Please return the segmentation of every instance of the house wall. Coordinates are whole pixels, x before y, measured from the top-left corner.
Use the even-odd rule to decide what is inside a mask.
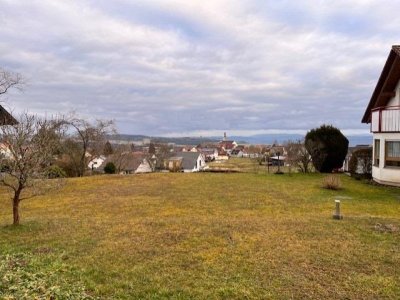
[[[8,159],[12,159],[13,157],[12,153],[10,149],[7,145],[3,144],[0,144],[0,154],[4,156],[4,158]]]
[[[389,101],[387,105],[388,106],[399,106],[400,104],[400,79],[399,82],[398,82],[396,87],[395,90],[396,95],[392,98]]]
[[[371,131],[373,132],[384,131],[388,132],[399,131],[400,125],[400,110],[391,108],[393,109],[385,109],[381,111],[373,111],[371,117]],[[395,96],[390,99],[386,105],[387,106],[400,106],[400,79],[396,86],[395,91]],[[381,122],[381,124],[378,123]]]
[[[212,159],[216,160],[218,156],[218,151],[219,150],[215,149],[213,154],[211,154],[208,156]]]
[[[184,169],[184,172],[197,172],[203,169],[206,165],[205,160],[203,155],[202,154],[198,156],[196,165],[192,170]]]
[[[135,172],[136,173],[149,173],[153,172],[152,168],[148,161],[145,158],[142,163],[139,166]]]
[[[400,167],[385,167],[385,140],[396,140],[400,141],[400,132],[398,133],[375,133],[373,136],[374,141],[373,142],[373,159],[375,156],[375,140],[378,139],[380,140],[380,149],[379,162],[379,166],[372,166],[372,175],[373,179],[379,183],[391,185],[400,186]]]
[[[206,165],[205,159],[204,155],[200,155],[197,161],[197,165],[199,170],[205,169],[204,168]]]
[[[175,159],[177,160],[168,160],[163,164],[165,164],[165,168],[171,172],[176,172],[181,171],[182,167],[182,162],[181,158],[180,160]]]
[[[235,155],[231,153],[231,156],[234,157],[242,158],[243,157],[243,153],[244,152],[240,151],[236,154]]]
[[[97,169],[102,165],[105,160],[105,157],[101,156],[96,158],[95,158],[88,163],[88,168],[90,169],[94,168],[92,169]]]

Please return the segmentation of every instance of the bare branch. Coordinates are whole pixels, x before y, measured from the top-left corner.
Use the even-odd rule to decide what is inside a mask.
[[[69,160],[76,169],[77,176],[83,176],[87,167],[88,162],[94,157],[102,154],[106,140],[106,135],[112,132],[115,132],[113,121],[96,120],[96,123],[91,123],[85,120],[72,115],[70,117],[65,119],[65,125],[74,129],[75,133],[74,135],[65,140],[64,145],[69,147],[64,147],[64,152],[67,156]]]
[[[1,178],[0,182],[13,191],[13,202],[14,224],[19,224],[19,219],[18,206],[20,201],[27,198],[20,195],[28,186],[31,193],[33,188],[37,188],[39,183],[46,178],[46,170],[51,165],[55,151],[59,143],[59,132],[62,128],[53,120],[41,119],[26,113],[21,115],[19,123],[11,126],[0,126],[0,133],[2,134],[3,144],[8,150],[8,158],[4,157],[0,160],[2,169],[4,169],[6,174]],[[39,194],[35,192],[30,195],[32,196]]]
[[[0,95],[7,93],[10,88],[22,89],[23,84],[23,80],[21,75],[17,73],[13,73],[5,70],[4,69],[0,69]]]

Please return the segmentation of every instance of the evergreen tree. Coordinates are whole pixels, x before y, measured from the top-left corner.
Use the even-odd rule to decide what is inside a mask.
[[[110,142],[108,140],[105,144],[103,152],[103,154],[107,156],[113,154],[114,150],[113,152],[113,148]]]
[[[305,138],[305,145],[307,150],[311,156],[314,167],[320,172],[329,173],[336,169],[341,168],[347,153],[349,141],[340,131],[340,130],[330,125],[323,125],[320,127],[312,130],[308,132]]]

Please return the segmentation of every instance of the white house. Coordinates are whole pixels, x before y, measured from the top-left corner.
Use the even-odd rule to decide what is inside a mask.
[[[230,154],[233,157],[244,157],[244,152],[240,149],[233,149]]]
[[[224,140],[219,142],[219,146],[220,148],[228,153],[229,156],[234,148],[235,149],[238,145],[235,141],[229,140]]]
[[[102,155],[95,157],[92,158],[88,164],[88,168],[92,170],[94,169],[98,169],[103,163],[106,159],[106,157]]]
[[[140,164],[134,172],[135,173],[137,174],[142,173],[149,173],[153,172],[153,167],[152,165],[147,158],[144,158]]]
[[[176,161],[178,160],[181,161],[180,165],[183,172],[197,172],[205,168],[206,167],[205,158],[203,154],[199,152],[178,152],[173,155],[175,156],[168,158],[169,162]]]
[[[116,167],[117,171],[121,174],[127,174],[148,173],[153,172],[153,167],[151,161],[153,159],[148,159],[144,153],[136,152],[126,152],[119,155],[114,154],[109,156],[101,165],[99,168],[102,172],[107,163],[112,162]]]
[[[205,158],[206,163],[207,162],[216,160],[218,156],[218,149],[216,148],[198,148],[198,152],[202,153]]]
[[[352,156],[354,152],[359,150],[362,149],[370,149],[373,147],[370,145],[357,145],[353,147],[348,147],[348,151],[343,164],[341,171],[348,172],[350,172],[350,161]],[[362,166],[358,161],[357,166],[355,172],[357,174],[363,174],[364,170]]]
[[[376,182],[389,185],[400,186],[400,46],[392,46],[391,50],[366,110],[361,123],[370,123],[371,132],[373,133],[373,158],[372,177]]]
[[[286,157],[284,156],[273,156],[269,158],[271,159],[270,160],[272,164],[272,165],[276,166],[281,165],[279,166],[283,166],[285,165]]]
[[[12,151],[11,150],[9,144],[8,144],[4,142],[0,142],[0,155],[6,159],[12,159],[13,157]]]

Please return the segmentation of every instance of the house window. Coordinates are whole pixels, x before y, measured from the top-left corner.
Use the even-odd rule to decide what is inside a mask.
[[[374,158],[373,160],[374,166],[378,166],[379,167],[380,150],[380,141],[379,139],[375,139],[374,142]]]
[[[385,166],[396,167],[400,167],[400,141],[386,141],[385,144]]]

